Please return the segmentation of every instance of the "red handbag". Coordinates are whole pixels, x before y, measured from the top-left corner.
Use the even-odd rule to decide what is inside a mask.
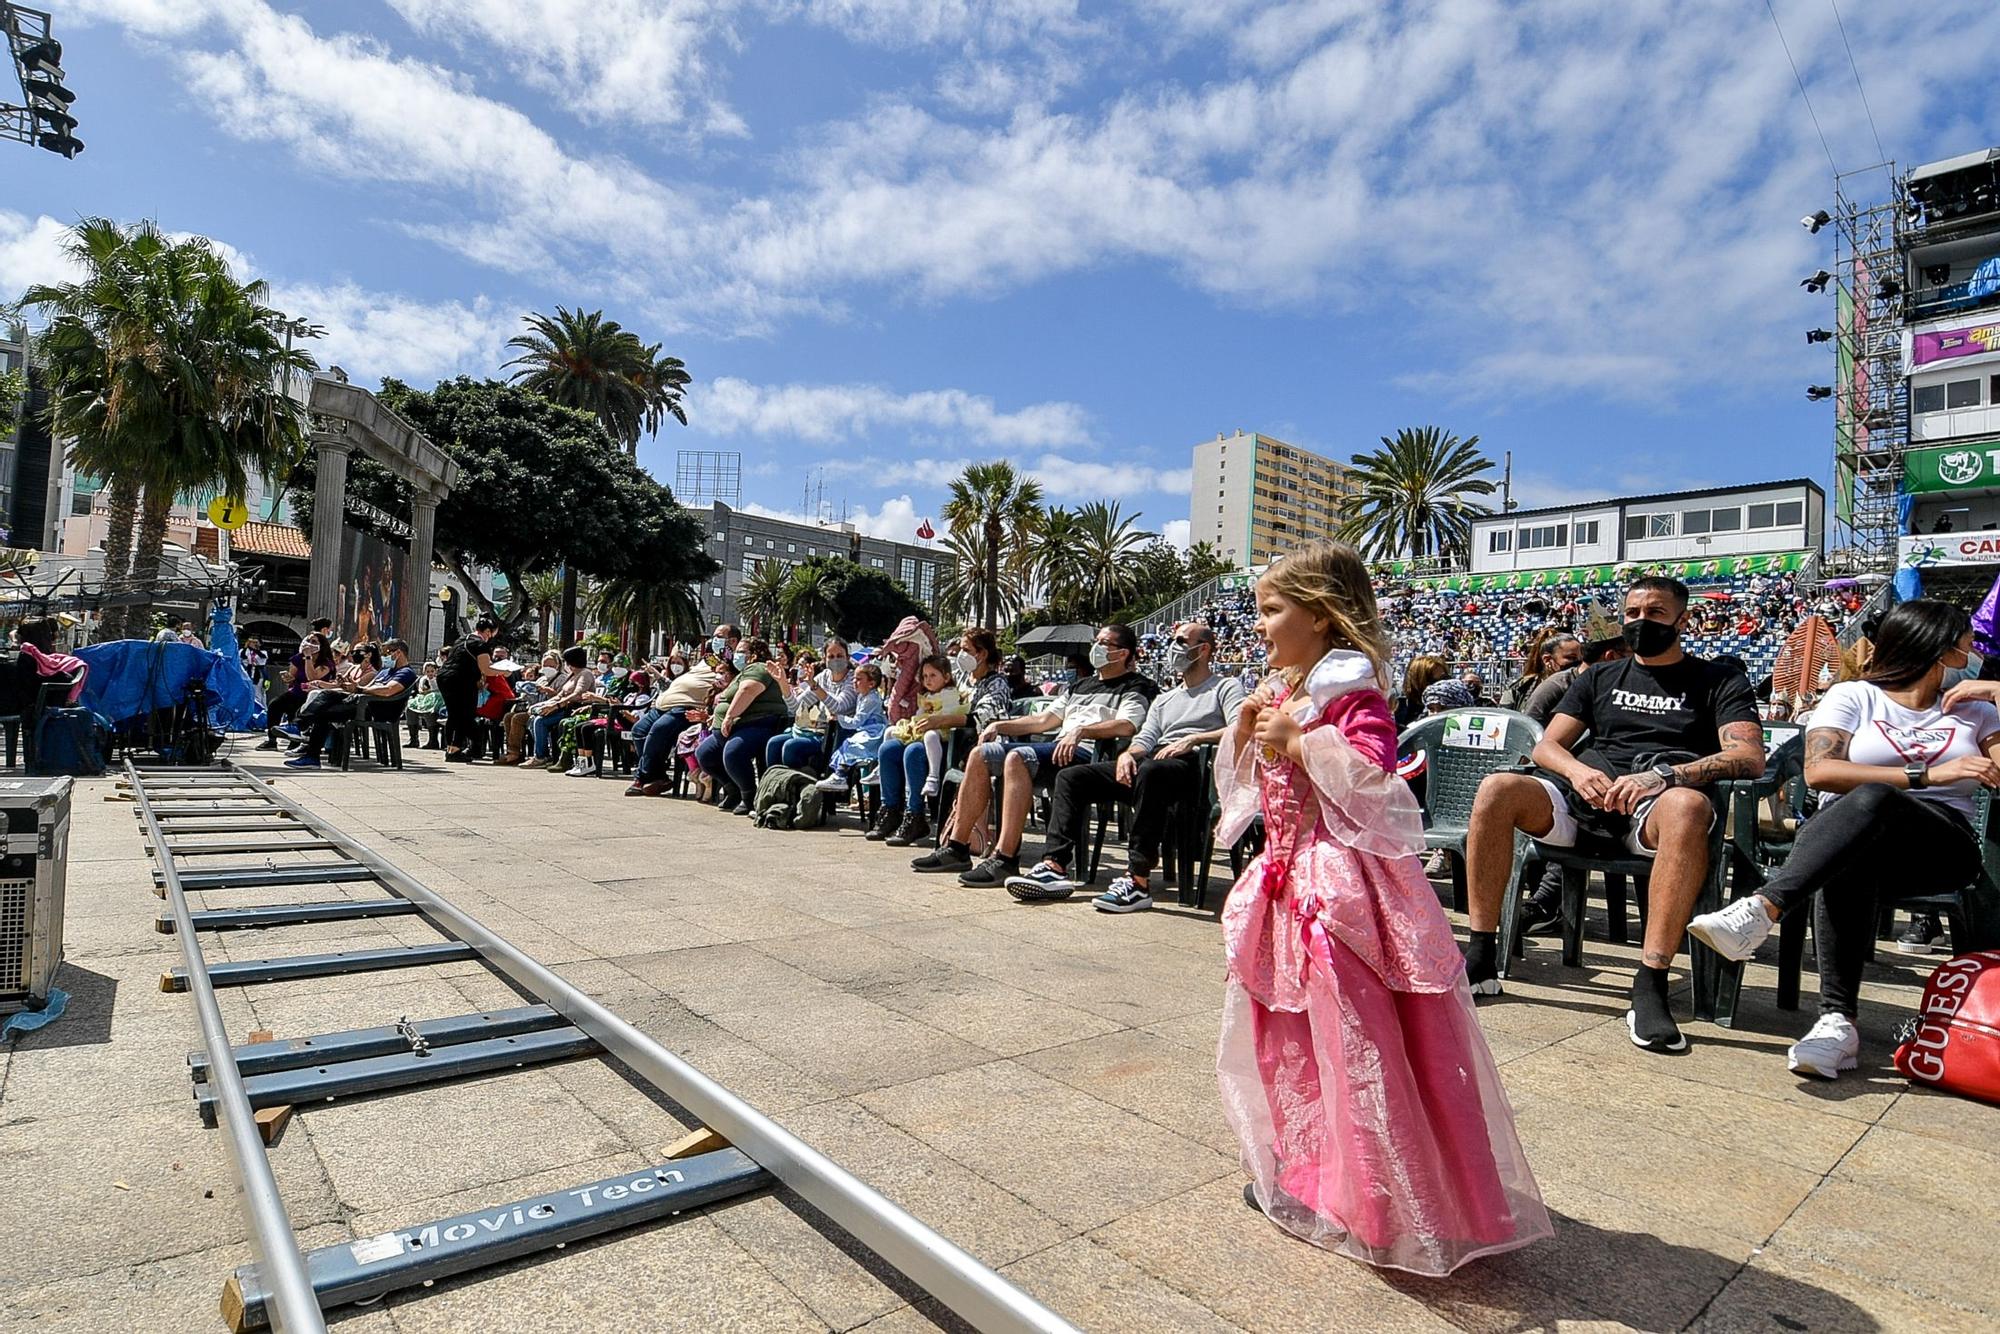
[[[1926,985],[1917,1017],[1904,1023],[1893,1058],[1896,1069],[1910,1079],[1983,1101],[2000,1103],[2000,951],[1983,951],[1957,956],[1937,968]]]

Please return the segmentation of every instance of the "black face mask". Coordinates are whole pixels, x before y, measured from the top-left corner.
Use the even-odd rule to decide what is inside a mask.
[[[1658,656],[1672,648],[1679,636],[1678,630],[1671,624],[1644,619],[1635,619],[1624,622],[1623,638],[1637,656],[1644,657]]]

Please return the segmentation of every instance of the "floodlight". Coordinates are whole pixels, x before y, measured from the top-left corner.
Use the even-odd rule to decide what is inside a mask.
[[[1827,285],[1831,281],[1832,275],[1822,268],[1806,279],[1802,280],[1800,285],[1811,293],[1818,293],[1824,291]]]
[[[1833,391],[1832,387],[1823,385],[1812,385],[1807,388],[1806,395],[1810,401],[1823,401],[1832,397]]]
[[[1800,219],[1801,225],[1806,227],[1810,233],[1815,234],[1824,226],[1831,221],[1831,216],[1826,210],[1822,209]]]
[[[1834,335],[1831,331],[1820,328],[1816,328],[1806,331],[1806,340],[1809,345],[1831,341]]]

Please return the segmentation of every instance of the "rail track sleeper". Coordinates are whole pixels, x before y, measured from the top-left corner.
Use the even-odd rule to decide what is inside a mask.
[[[195,911],[191,914],[196,929],[208,931],[267,928],[280,926],[410,915],[417,913],[416,906],[401,898],[360,900],[341,900],[285,905],[271,905]],[[156,921],[156,931],[170,933],[176,928],[172,914],[162,914]]]
[[[243,961],[215,965],[207,969],[208,979],[213,986],[240,986],[424,966],[478,958],[475,948],[462,942],[451,941],[414,946]],[[161,990],[175,993],[189,989],[189,969],[179,966],[162,975]],[[181,934],[187,934],[192,927],[183,927]]]
[[[295,1038],[257,1041],[231,1049],[237,1070],[246,1077],[370,1056],[393,1054],[410,1048],[409,1030],[434,1049],[466,1041],[526,1033],[559,1026],[566,1022],[546,1005],[527,1006],[413,1021],[407,1030],[403,1025],[387,1025]],[[208,1059],[204,1051],[189,1054],[190,1077],[198,1083],[208,1079]]]

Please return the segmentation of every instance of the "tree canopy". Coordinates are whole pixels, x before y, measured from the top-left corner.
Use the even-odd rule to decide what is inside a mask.
[[[927,617],[929,613],[901,583],[885,572],[850,561],[843,561],[840,580],[833,594],[833,627],[842,638],[868,644],[879,644],[907,616]]]
[[[471,588],[470,564],[487,564],[520,588],[528,574],[564,563],[599,580],[684,586],[718,569],[703,549],[706,535],[700,521],[615,444],[589,412],[559,405],[524,387],[460,376],[423,392],[386,379],[379,397],[451,456],[461,469],[458,484],[436,511],[436,546]],[[408,504],[408,490],[386,473],[357,459],[350,469],[349,492],[395,514]],[[294,478],[294,499],[303,523],[310,524],[311,477]],[[509,609],[516,619],[526,619],[527,605]]]

